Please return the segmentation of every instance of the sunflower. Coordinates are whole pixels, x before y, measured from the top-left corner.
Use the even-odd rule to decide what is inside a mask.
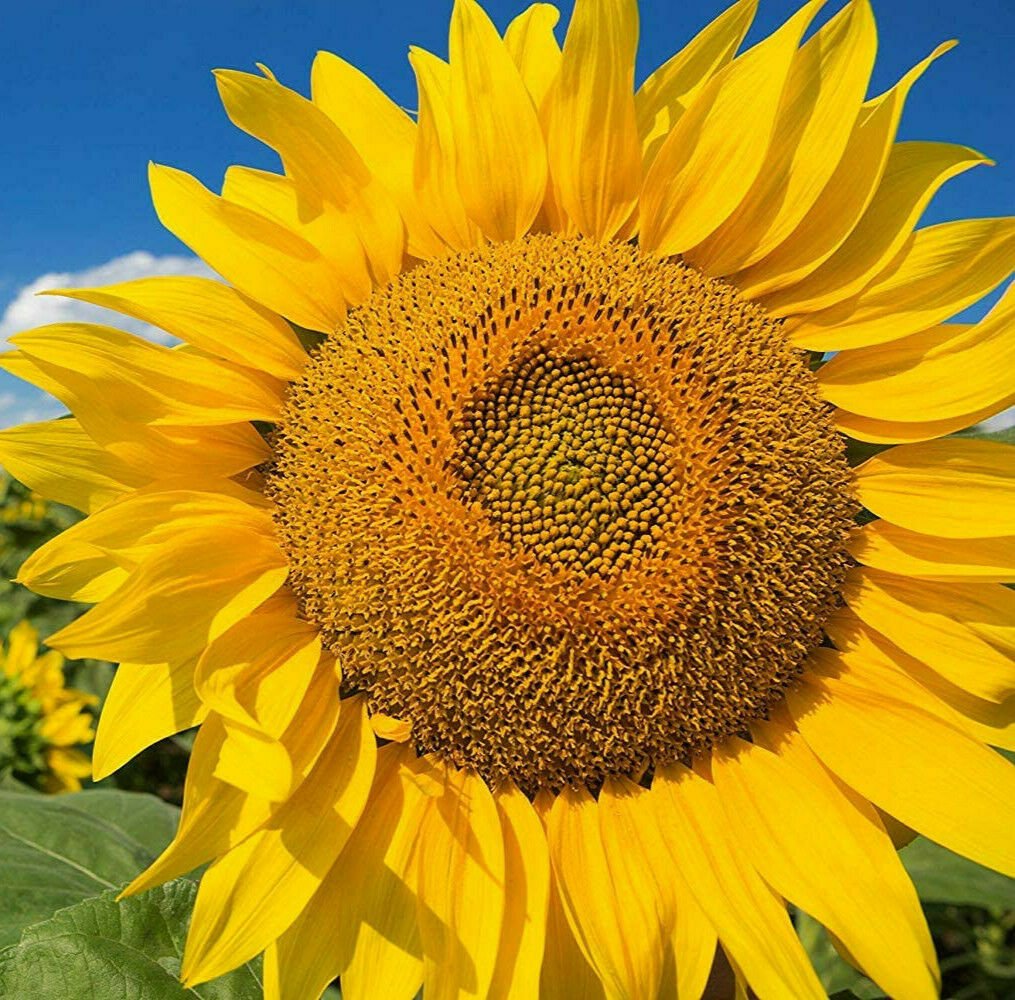
[[[0,470],[0,525],[18,525],[24,522],[38,522],[43,520],[47,513],[47,505],[41,497],[31,493],[24,495],[16,483],[4,476]]]
[[[63,656],[52,650],[39,655],[37,631],[23,620],[11,630],[5,647],[0,645],[0,775],[8,774],[19,780],[35,784],[49,792],[74,791],[81,789],[81,778],[91,775],[90,759],[78,746],[92,741],[94,734],[91,715],[85,710],[98,703],[96,696],[64,686]]]
[[[346,998],[615,998],[700,997],[719,944],[739,979],[764,999],[824,995],[788,917],[788,903],[820,919],[853,962],[896,998],[934,997],[939,977],[930,936],[891,837],[915,829],[962,855],[1015,876],[1013,769],[992,747],[1015,749],[1013,630],[1015,562],[1011,447],[948,435],[1012,404],[1013,292],[976,325],[944,323],[1007,279],[1015,259],[1015,218],[986,218],[915,228],[928,201],[946,179],[990,160],[963,145],[894,140],[907,94],[945,44],[880,96],[866,97],[877,44],[869,2],[854,0],[805,40],[819,0],[738,56],[757,4],[737,2],[634,90],[638,19],[634,0],[578,0],[561,49],[553,6],[533,4],[501,35],[474,0],[456,0],[448,61],[412,48],[419,113],[407,114],[352,65],[327,52],[314,60],[309,101],[269,73],[217,72],[218,88],[231,121],[279,153],[283,174],[231,166],[219,196],[176,168],[150,168],[159,219],[226,280],[168,276],[64,293],[156,325],[185,342],[169,349],[103,326],[63,323],[20,334],[2,365],[62,399],[74,418],[13,429],[0,437],[3,461],[33,489],[90,515],[27,560],[19,579],[40,593],[98,605],[49,641],[68,655],[121,662],[98,728],[96,779],[161,737],[198,725],[176,839],[125,892],[135,893],[205,864],[181,972],[193,986],[264,952],[266,997],[306,1000],[339,975]],[[849,441],[877,445],[861,465]]]

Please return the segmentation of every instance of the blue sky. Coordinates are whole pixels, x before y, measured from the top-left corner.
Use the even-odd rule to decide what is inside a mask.
[[[173,0],[155,5],[106,0],[83,4],[55,0],[5,4],[0,44],[0,63],[4,70],[3,152],[0,172],[0,317],[22,289],[48,274],[77,275],[139,250],[155,256],[174,255],[169,268],[188,270],[187,251],[157,223],[148,198],[145,170],[148,159],[184,167],[215,187],[230,162],[273,167],[272,155],[229,124],[218,102],[210,71],[216,67],[252,68],[255,61],[266,62],[285,83],[306,92],[310,64],[317,49],[327,48],[358,64],[407,107],[416,104],[406,53],[412,43],[445,53],[450,0],[383,0],[379,3],[236,0]],[[900,137],[949,140],[979,148],[998,160],[998,167],[973,171],[949,183],[930,209],[924,221],[1015,213],[1015,89],[1011,85],[1015,30],[1015,0],[874,0],[881,43],[872,88],[879,93],[942,40],[956,36],[962,44],[932,68],[909,101]],[[724,6],[723,0],[643,0],[639,77],[670,55]],[[772,29],[797,6],[796,0],[763,0],[749,42]],[[497,0],[486,7],[502,28],[523,6]],[[0,399],[9,398],[15,383],[0,373]],[[828,14],[842,4],[831,0]]]

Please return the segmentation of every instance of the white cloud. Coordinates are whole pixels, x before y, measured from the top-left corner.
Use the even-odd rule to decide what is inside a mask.
[[[159,275],[186,275],[211,276],[212,272],[196,258],[179,255],[156,256],[146,251],[135,251],[81,272],[56,272],[44,274],[17,291],[0,316],[0,351],[6,350],[8,338],[17,333],[37,326],[61,322],[97,322],[117,327],[159,343],[173,343],[175,339],[155,327],[73,299],[37,294],[45,289],[99,286]],[[0,427],[50,419],[65,413],[65,408],[48,394],[0,370]]]
[[[173,338],[152,326],[77,300],[37,294],[46,289],[98,286],[158,275],[188,275],[209,276],[213,273],[197,258],[175,255],[156,256],[146,251],[134,251],[84,271],[43,274],[17,292],[0,317],[0,350],[11,335],[34,327],[57,322],[97,322],[121,328],[160,343],[173,343]]]

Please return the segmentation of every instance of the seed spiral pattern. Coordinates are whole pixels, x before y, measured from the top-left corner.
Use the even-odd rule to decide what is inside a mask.
[[[466,485],[465,494],[478,500],[512,546],[522,546],[552,567],[608,574],[647,554],[665,530],[667,497],[671,496],[678,472],[672,466],[672,439],[647,398],[629,377],[599,369],[585,357],[556,358],[543,350],[526,359],[465,408],[456,436],[461,442],[458,471]]]
[[[510,776],[527,792],[642,772],[646,764],[686,759],[762,717],[796,679],[834,607],[848,561],[846,543],[856,509],[843,447],[803,356],[790,347],[780,325],[726,284],[706,278],[680,262],[654,260],[630,246],[537,235],[420,265],[375,294],[321,345],[290,394],[277,432],[266,486],[302,613],[338,658],[346,691],[364,691],[373,710],[410,720],[417,748],[478,769],[490,782]]]

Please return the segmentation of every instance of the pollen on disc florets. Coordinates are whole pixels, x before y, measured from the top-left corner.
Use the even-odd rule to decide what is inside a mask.
[[[780,326],[729,287],[677,262],[653,260],[633,247],[540,235],[417,266],[350,313],[345,327],[324,342],[291,390],[277,434],[268,488],[301,611],[340,659],[345,688],[365,691],[374,710],[411,720],[417,747],[475,767],[491,781],[509,775],[527,790],[586,782],[693,755],[760,718],[795,679],[834,605],[848,560],[845,545],[855,510],[843,448],[803,357],[789,346]]]

